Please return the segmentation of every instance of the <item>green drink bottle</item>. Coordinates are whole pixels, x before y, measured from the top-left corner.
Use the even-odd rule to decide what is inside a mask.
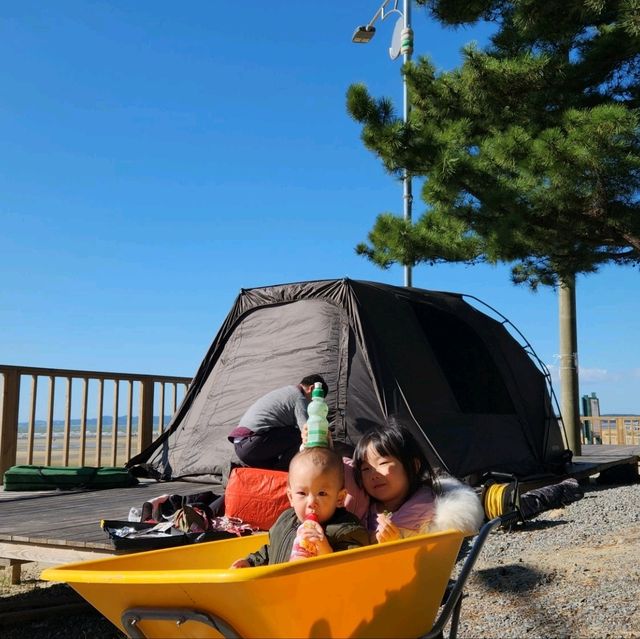
[[[328,413],[328,407],[324,398],[324,391],[320,382],[316,382],[312,391],[312,398],[307,410],[308,414],[307,426],[308,432],[306,447],[329,447],[328,431],[329,427],[326,417]]]

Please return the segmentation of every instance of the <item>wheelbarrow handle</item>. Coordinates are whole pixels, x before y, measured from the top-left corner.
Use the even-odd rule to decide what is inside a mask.
[[[198,623],[212,627],[226,639],[239,639],[240,635],[228,624],[215,614],[180,608],[131,608],[123,612],[121,616],[121,623],[130,639],[146,639],[146,636],[137,625],[144,620],[153,620],[174,621],[178,627],[188,621]]]

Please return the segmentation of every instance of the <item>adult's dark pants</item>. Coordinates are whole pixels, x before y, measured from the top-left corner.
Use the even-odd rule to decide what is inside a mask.
[[[289,464],[294,455],[298,452],[301,444],[301,432],[295,427],[278,427],[252,435],[234,443],[235,453],[242,463],[250,467],[278,470],[288,470]]]

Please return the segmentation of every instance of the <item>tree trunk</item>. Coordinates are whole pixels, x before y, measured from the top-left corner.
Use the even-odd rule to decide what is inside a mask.
[[[579,405],[577,328],[576,315],[576,289],[575,276],[565,278],[560,284],[558,291],[560,342],[560,368],[561,408],[562,418],[566,432],[568,446],[575,455],[581,455],[582,438]]]

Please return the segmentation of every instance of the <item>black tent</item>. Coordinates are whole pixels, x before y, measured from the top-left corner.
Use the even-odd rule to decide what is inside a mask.
[[[328,384],[329,417],[335,440],[353,446],[364,431],[393,414],[411,427],[433,464],[454,475],[476,483],[485,471],[504,472],[523,478],[547,473],[562,462],[565,452],[559,423],[552,408],[548,378],[504,325],[466,302],[462,295],[345,279],[297,283],[242,290],[208,351],[180,407],[161,436],[128,464],[163,479],[190,478],[201,481],[221,481],[235,457],[227,437],[247,407],[266,391],[297,382],[308,373],[322,373]]]

